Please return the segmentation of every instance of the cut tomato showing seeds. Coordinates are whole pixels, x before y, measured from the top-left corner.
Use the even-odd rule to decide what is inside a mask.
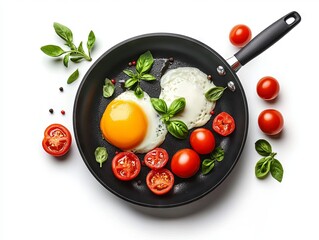
[[[172,189],[174,182],[174,176],[168,169],[162,168],[161,169],[155,170],[151,170],[148,174],[146,178],[146,182],[149,189],[154,193],[158,195],[162,195],[167,193]]]
[[[225,112],[221,112],[221,113],[217,115],[213,121],[212,127],[217,133],[223,136],[226,136],[232,133],[235,129],[235,121],[231,115]]]

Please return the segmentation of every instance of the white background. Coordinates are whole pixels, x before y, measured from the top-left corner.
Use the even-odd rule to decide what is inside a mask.
[[[0,177],[0,239],[109,239],[111,234],[119,239],[247,239],[318,239],[318,218],[319,214],[318,179],[319,161],[317,151],[318,121],[316,117],[319,85],[318,70],[318,14],[315,1],[205,1],[173,0],[149,1],[145,0],[85,1],[56,0],[52,1],[34,0],[0,0]],[[244,23],[250,26],[254,36],[273,22],[293,10],[298,11],[302,17],[301,23],[276,44],[237,72],[246,92],[249,108],[249,131],[244,151],[235,169],[222,185],[202,199],[188,205],[171,209],[152,209],[134,206],[118,198],[102,187],[90,173],[81,158],[74,140],[69,156],[61,161],[49,156],[42,150],[41,143],[44,129],[51,123],[57,122],[66,125],[73,133],[72,118],[74,98],[81,80],[70,85],[66,85],[66,78],[79,66],[81,79],[93,62],[82,62],[77,65],[73,64],[68,68],[41,53],[40,47],[47,44],[63,44],[52,29],[53,22],[59,22],[71,28],[76,43],[86,39],[90,30],[94,30],[97,40],[92,56],[94,61],[104,52],[119,42],[136,35],[154,32],[171,32],[187,35],[206,43],[227,59],[238,50],[229,43],[228,36],[229,30],[238,23]],[[260,137],[270,141],[285,170],[283,181],[279,183],[271,177],[259,181],[254,174],[255,163],[260,158],[254,149],[254,144]],[[271,138],[260,132],[257,123],[258,114],[265,108],[274,108],[281,111],[285,119],[285,128],[280,137]],[[255,90],[257,81],[266,74],[276,77],[282,86],[278,100],[270,103],[259,99]],[[52,116],[48,111],[49,107],[56,111]],[[63,109],[67,112],[63,117],[59,112]],[[63,94],[59,90],[60,86],[64,87]]]

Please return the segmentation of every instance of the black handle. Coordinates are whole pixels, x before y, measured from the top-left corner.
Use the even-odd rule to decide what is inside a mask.
[[[244,65],[264,51],[271,46],[280,39],[298,24],[301,20],[301,16],[297,12],[293,11],[278,20],[271,25],[259,34],[254,38],[243,48],[234,55],[242,66]]]

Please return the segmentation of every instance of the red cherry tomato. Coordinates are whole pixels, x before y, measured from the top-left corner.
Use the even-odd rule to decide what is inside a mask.
[[[206,154],[210,153],[214,150],[215,146],[215,138],[213,134],[210,130],[203,128],[198,128],[191,133],[190,138],[190,143],[192,147],[197,153],[202,154]]]
[[[212,128],[219,134],[223,136],[226,136],[232,133],[235,129],[235,121],[231,115],[225,112],[221,112],[215,117],[213,121]]]
[[[270,135],[275,135],[281,132],[283,128],[284,124],[284,120],[282,114],[278,111],[274,109],[267,109],[263,111],[262,111],[259,116],[258,119],[258,124],[260,128],[265,134]]]
[[[232,44],[237,47],[242,47],[246,45],[251,39],[252,38],[252,34],[250,29],[248,26],[241,24],[234,26],[231,30],[229,35],[229,39]]]
[[[267,76],[260,79],[257,84],[256,90],[259,97],[265,100],[271,100],[275,99],[278,95],[280,88],[280,86],[278,82],[275,78],[268,76]]]
[[[149,189],[154,193],[158,195],[162,195],[165,194],[171,190],[173,186],[174,182],[174,176],[168,169],[162,168],[161,169],[151,170],[148,174],[146,178],[146,182]]]
[[[71,135],[68,129],[62,125],[60,124],[51,124],[45,129],[44,133],[44,137],[42,143],[43,149],[48,153],[53,156],[59,157],[65,155],[69,150],[71,145],[72,139]]]
[[[177,152],[176,152],[172,158],[171,163],[171,169],[174,174],[181,178],[189,178],[196,174],[200,167],[200,158],[199,156],[194,150],[190,149],[182,149]]]
[[[158,169],[164,167],[168,161],[169,157],[167,152],[165,149],[161,148],[155,148],[147,153],[144,158],[144,161],[145,165],[152,169]]]
[[[139,158],[133,153],[131,152],[121,152],[116,155],[115,156],[112,161],[112,170],[115,176],[119,179],[124,181],[128,181],[134,179],[139,173],[141,169],[141,166]]]

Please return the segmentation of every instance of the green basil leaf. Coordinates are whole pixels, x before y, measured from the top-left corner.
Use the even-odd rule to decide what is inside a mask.
[[[55,45],[45,45],[47,46],[42,46],[41,48],[42,52],[43,52],[49,56],[54,57],[56,57],[60,56],[66,52],[60,47]]]
[[[124,84],[125,88],[131,89],[129,88],[131,88],[139,81],[134,77],[132,78],[130,78],[125,81],[125,86]]]
[[[67,81],[67,84],[71,84],[72,83],[76,80],[78,79],[79,75],[79,71],[77,68],[69,77]]]
[[[83,48],[83,44],[82,41],[81,41],[78,48],[78,52],[83,53],[81,54],[85,54],[85,52]]]
[[[80,56],[82,57],[72,57],[70,60],[75,63],[77,63],[83,59],[85,57]]]
[[[133,77],[137,78],[135,73],[131,70],[129,69],[125,69],[127,70],[123,70],[124,73],[130,77],[133,78]]]
[[[73,35],[71,30],[67,27],[63,25],[56,22],[53,25],[54,28],[56,33],[64,40],[68,43],[72,43],[73,41]]]
[[[95,155],[96,163],[97,161],[100,165],[100,169],[101,168],[103,163],[107,160],[108,156],[108,153],[106,148],[104,147],[97,147],[95,151]]]
[[[89,36],[88,34],[87,47],[89,54],[90,55],[92,49],[95,43],[96,37],[95,39],[95,35],[93,31],[90,31]]]
[[[271,154],[272,152],[272,148],[269,142],[263,139],[259,139],[255,144],[255,148],[258,153],[263,156],[267,156]]]
[[[214,87],[212,88],[205,93],[205,96],[208,101],[216,101],[220,99],[223,94],[223,93],[226,88],[222,87]]]
[[[257,178],[261,179],[266,177],[270,170],[271,161],[272,160],[266,157],[261,159],[256,163],[255,170],[255,174]]]
[[[277,181],[281,182],[283,178],[283,174],[284,172],[283,168],[281,164],[277,159],[273,159],[273,161],[271,163],[270,170],[272,177],[276,179]]]
[[[150,51],[147,51],[139,57],[136,64],[136,68],[137,72],[141,74],[149,71],[154,61],[153,57]]]
[[[211,159],[204,159],[202,163],[202,173],[205,175],[209,173],[213,169],[215,165],[215,161]]]
[[[219,162],[223,160],[224,158],[224,151],[220,146],[216,148],[215,149],[211,154],[211,159],[215,159]]]
[[[183,122],[179,120],[169,120],[167,124],[167,129],[170,133],[171,134],[175,137],[179,139],[186,139],[188,135],[188,130],[187,125]]]
[[[167,114],[171,117],[175,116],[178,113],[184,110],[184,109],[186,105],[186,101],[184,97],[180,97],[182,98],[175,99],[171,104],[168,109]]]
[[[103,87],[103,97],[108,98],[112,96],[115,90],[115,86],[114,85],[110,79],[106,78],[105,81],[105,83]]]
[[[140,77],[141,80],[150,81],[156,80],[156,79],[153,75],[149,74],[142,74]]]
[[[70,54],[66,54],[63,59],[63,63],[65,67],[68,67],[69,60],[70,56]]]
[[[134,91],[135,96],[140,99],[144,97],[144,92],[140,86],[138,84]]]
[[[167,111],[167,106],[164,100],[162,99],[156,98],[152,98],[150,99],[153,107],[159,114],[165,114]]]

